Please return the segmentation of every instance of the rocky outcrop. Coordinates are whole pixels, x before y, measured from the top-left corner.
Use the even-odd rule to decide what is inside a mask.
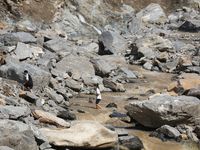
[[[42,129],[41,129],[49,139],[50,143],[56,146],[72,147],[79,148],[92,149],[90,148],[97,149],[104,148],[115,147],[118,142],[117,134],[114,132],[106,128],[102,125],[98,123],[81,123],[76,125],[75,125],[68,129],[53,130],[44,128]]]
[[[181,96],[175,97],[168,95],[157,95],[147,101],[135,101],[130,103],[125,106],[125,108],[129,113],[130,116],[141,124],[147,127],[156,128],[160,127],[163,125],[168,125],[173,126],[181,124],[186,124],[193,125],[198,124],[200,116],[200,111],[199,104],[200,102],[198,98],[187,96]]]

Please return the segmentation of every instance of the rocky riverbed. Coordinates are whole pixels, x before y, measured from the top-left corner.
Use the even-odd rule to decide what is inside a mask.
[[[200,80],[199,76],[200,70],[200,59],[199,55],[200,40],[199,36],[200,24],[199,1],[194,0],[181,3],[177,1],[177,5],[170,1],[172,5],[168,6],[165,1],[156,3],[149,3],[144,0],[144,4],[140,7],[137,3],[99,0],[91,1],[44,1],[32,0],[24,1],[0,0],[1,4],[0,17],[0,48],[1,52],[0,77],[0,149],[50,150],[97,149],[120,150],[126,149],[137,150],[143,149],[147,150],[166,149],[189,149],[194,150],[199,148],[200,128]],[[94,104],[93,85],[98,83],[103,98],[100,104],[104,108],[96,110]],[[28,70],[33,79],[33,93],[29,92],[29,88],[22,92],[22,85],[25,81],[24,70]],[[47,8],[44,12],[43,7]]]

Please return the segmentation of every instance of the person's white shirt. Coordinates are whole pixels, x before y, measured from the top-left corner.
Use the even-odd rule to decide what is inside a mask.
[[[96,94],[98,94],[97,99],[101,99],[101,94],[99,88],[96,89]]]
[[[25,76],[26,80],[29,81],[29,79],[28,72]]]

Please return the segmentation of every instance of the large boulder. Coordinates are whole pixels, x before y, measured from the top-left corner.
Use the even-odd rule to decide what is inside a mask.
[[[99,58],[95,59],[96,58],[92,58],[90,61],[93,65],[95,69],[95,74],[101,76],[108,76],[112,69],[112,67],[105,61]]]
[[[80,74],[80,78],[83,74],[95,75],[95,71],[93,66],[92,63],[90,63],[88,59],[81,57],[71,55],[69,56],[68,56],[64,58],[56,64],[56,66],[57,70],[62,71],[64,73],[66,72],[71,74],[72,77],[74,73],[75,75],[76,73]]]
[[[100,35],[98,40],[99,40],[100,47],[99,50],[99,54],[116,54],[124,52],[128,47],[125,41],[121,36],[116,33],[112,31],[106,31],[104,32]]]
[[[53,124],[59,127],[69,127],[70,125],[71,124],[62,119],[52,115],[52,114],[38,110],[34,110],[36,111],[33,111],[33,116],[39,120],[41,122]]]
[[[31,112],[30,108],[25,106],[23,107],[6,106],[1,105],[0,106],[0,118],[3,119],[13,119],[17,120],[18,118],[23,117],[29,116]]]
[[[18,42],[27,43],[36,43],[36,40],[31,34],[23,32],[18,32],[14,33],[8,33],[4,34],[1,38],[0,36],[0,42],[2,43],[6,46],[10,46],[17,45]]]
[[[161,125],[166,125],[175,126],[180,124],[184,124],[195,125],[199,123],[200,119],[200,102],[198,98],[187,96],[181,96],[175,97],[168,95],[157,95],[147,100],[139,101],[135,101],[128,104],[125,107],[131,117],[136,120],[141,124],[147,127],[156,128],[163,126]]]
[[[51,77],[50,73],[47,72],[43,70],[36,66],[31,65],[26,63],[13,62],[9,61],[6,65],[0,66],[0,77],[17,81],[20,83],[24,83],[25,82],[25,78],[24,73],[23,75],[24,70],[28,70],[29,74],[32,76],[33,82],[33,90],[36,92],[45,87],[49,85],[49,82]]]
[[[30,45],[19,42],[18,43],[16,49],[14,50],[14,54],[16,54],[12,56],[20,60],[24,60],[28,58],[32,58],[33,56],[31,50]]]
[[[117,92],[125,92],[125,89],[123,85],[124,84],[118,83],[117,82],[112,80],[113,79],[105,78],[103,79],[103,83],[106,88],[110,88],[112,91]]]
[[[129,31],[133,34],[137,34],[141,33],[142,30],[145,29],[146,25],[149,24],[160,24],[164,23],[167,19],[167,18],[163,10],[160,6],[159,4],[151,3],[151,4],[147,6],[147,7],[143,9],[134,16],[131,20],[131,21],[128,26]]]
[[[75,45],[71,42],[66,40],[67,39],[60,38],[56,38],[58,39],[55,39],[48,41],[44,43],[44,47],[50,51],[53,52],[63,51],[72,52],[77,49]]]
[[[35,140],[34,134],[26,124],[20,122],[5,120],[0,120],[0,145],[3,146],[7,146],[14,149],[19,150],[19,149],[30,150],[38,150],[38,148],[37,144]]]
[[[64,97],[62,95],[58,94],[54,91],[47,88],[45,88],[44,92],[50,97],[54,99],[55,100],[57,104],[61,104],[64,100]]]
[[[65,82],[65,86],[66,86],[71,89],[78,92],[81,91],[82,87],[79,83],[72,79],[66,79]]]
[[[125,57],[116,55],[111,55],[113,56],[107,55],[103,55],[105,56],[102,56],[99,58],[106,62],[111,66],[112,70],[114,70],[118,69],[122,67],[127,67],[126,61]]]
[[[77,148],[94,149],[107,148],[116,146],[116,145],[118,142],[117,134],[113,131],[110,130],[106,128],[102,125],[98,123],[90,123],[84,122],[86,123],[82,123],[75,125],[68,129],[64,129],[56,130],[44,128],[41,129],[45,134],[48,138],[50,142],[50,144],[52,144],[56,146],[73,147]]]
[[[29,20],[25,20],[25,21],[17,23],[17,25],[15,27],[16,31],[21,32],[19,31],[23,32],[27,32],[34,33],[36,30],[36,26],[32,24]]]

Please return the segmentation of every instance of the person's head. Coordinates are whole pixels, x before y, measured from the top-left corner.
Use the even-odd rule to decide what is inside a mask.
[[[97,89],[98,88],[98,84],[94,84],[94,89]]]
[[[24,70],[24,73],[25,75],[29,73],[28,72],[27,70]]]

